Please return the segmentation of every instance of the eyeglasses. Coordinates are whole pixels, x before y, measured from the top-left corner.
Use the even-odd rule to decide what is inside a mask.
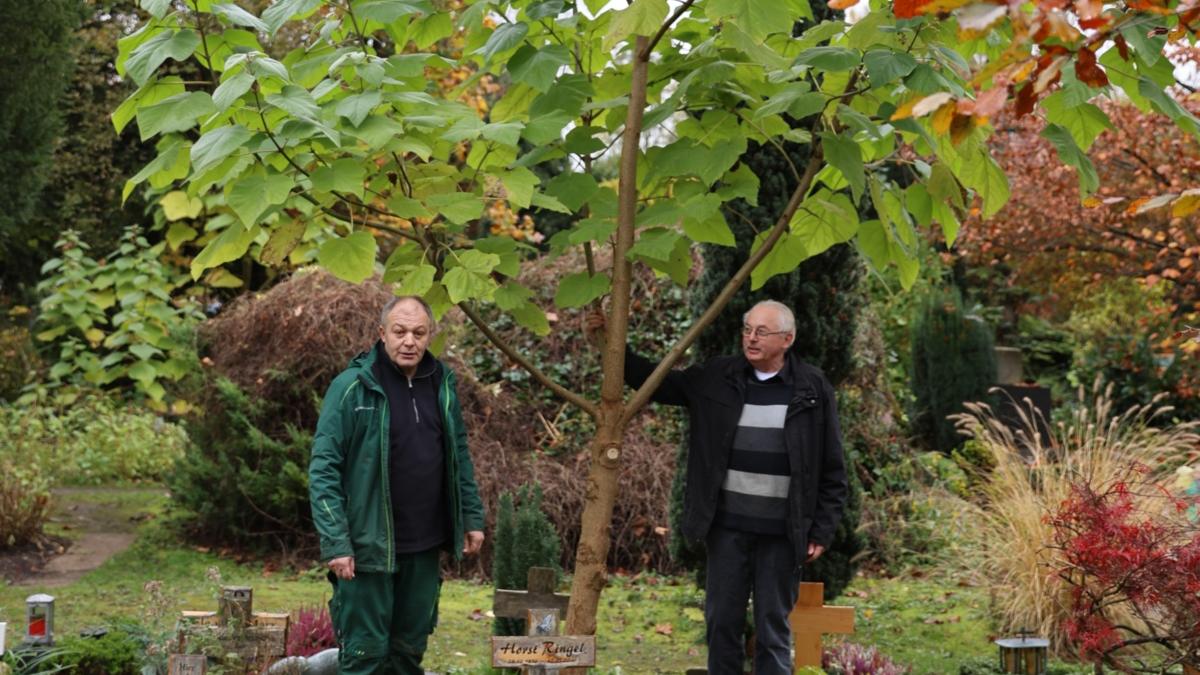
[[[762,327],[753,328],[748,325],[744,325],[742,329],[742,334],[744,337],[748,337],[752,335],[760,339],[773,335],[782,334],[789,334],[792,332],[787,330],[775,331],[769,331]]]

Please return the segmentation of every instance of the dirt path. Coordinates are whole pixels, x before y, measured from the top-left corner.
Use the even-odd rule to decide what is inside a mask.
[[[50,522],[60,527],[72,542],[61,553],[56,549],[42,554],[44,565],[25,559],[26,565],[1,565],[14,586],[62,587],[72,583],[126,549],[135,541],[139,518],[128,516],[128,510],[122,507],[122,497],[136,490],[121,488],[59,488],[54,491],[55,510]]]

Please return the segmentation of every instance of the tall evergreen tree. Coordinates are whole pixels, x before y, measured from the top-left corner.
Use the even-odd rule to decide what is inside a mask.
[[[0,102],[0,267],[6,282],[36,280],[39,259],[29,254],[41,237],[28,226],[47,176],[55,142],[62,130],[63,118],[60,109],[62,96],[70,81],[74,62],[70,37],[83,16],[83,0],[0,0]],[[55,232],[50,234],[48,241],[53,243]]]

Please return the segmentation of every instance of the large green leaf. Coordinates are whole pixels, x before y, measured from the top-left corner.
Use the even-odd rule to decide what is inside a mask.
[[[284,203],[293,187],[292,177],[285,174],[269,174],[255,173],[240,177],[226,185],[225,192],[227,202],[246,226],[256,224],[262,215],[272,206]]]
[[[850,186],[855,204],[859,201],[865,188],[865,172],[860,147],[854,140],[840,135],[824,132],[821,136],[825,158],[842,174]]]
[[[1070,133],[1076,145],[1085,152],[1089,150],[1095,139],[1106,130],[1113,128],[1108,116],[1099,108],[1091,103],[1079,102],[1072,105],[1068,100],[1066,91],[1061,90],[1044,98],[1041,104],[1046,114],[1046,119],[1050,122],[1058,125]]]
[[[264,11],[261,17],[268,29],[268,34],[274,34],[285,23],[294,18],[303,18],[310,14],[321,4],[323,0],[277,0]]]
[[[452,259],[457,264],[446,272],[442,280],[451,301],[456,304],[468,299],[489,299],[497,284],[491,277],[491,273],[500,262],[498,255],[477,250],[468,250],[457,254],[457,257]]]
[[[649,36],[654,34],[664,22],[668,14],[669,9],[667,0],[634,0],[628,7],[617,12],[612,20],[609,30],[604,40],[604,49],[610,49],[619,42],[629,39],[636,35]]]
[[[115,129],[118,134],[122,132],[126,125],[133,120],[140,109],[185,92],[185,87],[181,78],[177,76],[167,76],[169,77],[151,79],[121,103],[112,114],[111,118]]]
[[[528,44],[523,46],[508,60],[507,68],[514,81],[526,83],[538,91],[547,91],[553,83],[560,68],[570,63],[570,55],[566,47],[561,45],[549,45],[538,49]]]
[[[483,211],[483,200],[477,194],[461,192],[453,192],[433,195],[425,200],[426,206],[435,211],[442,214],[447,220],[453,223],[464,224],[479,218]]]
[[[378,91],[369,91],[349,96],[339,102],[336,109],[338,115],[348,120],[353,126],[358,127],[376,107],[382,103],[382,94]]]
[[[859,65],[861,58],[857,51],[840,47],[824,46],[811,48],[802,52],[795,60],[793,65],[798,66],[808,65],[820,71],[833,72],[851,70]]]
[[[789,225],[792,236],[801,240],[807,255],[816,255],[823,252],[835,244],[847,242],[857,233],[859,223],[856,209],[844,193],[831,193],[827,190],[822,189],[804,201],[793,217]]]
[[[773,33],[785,32],[790,33],[796,18],[786,3],[775,0],[766,1],[760,0],[712,0],[705,5],[705,12],[708,18],[715,22],[725,19],[737,25],[750,37],[760,40]]]
[[[989,218],[999,211],[1009,199],[1010,195],[1008,179],[1004,172],[992,157],[986,146],[981,145],[973,154],[964,157],[957,174],[964,185],[977,193],[982,201],[982,214],[984,218]]]
[[[267,102],[287,112],[293,116],[302,119],[317,120],[320,115],[320,108],[309,92],[305,88],[292,84],[288,84],[277,94],[271,94],[266,97]]]
[[[322,244],[318,251],[318,263],[335,276],[354,284],[360,283],[373,274],[377,248],[375,238],[368,232],[360,230],[341,238],[330,239]]]
[[[370,0],[358,4],[355,8],[356,16],[386,24],[392,23],[404,16],[412,14],[431,14],[437,11],[429,0]]]
[[[503,23],[495,29],[489,37],[486,43],[475,52],[482,55],[485,62],[490,62],[496,55],[507,51],[520,44],[528,33],[530,27],[524,23]]]
[[[235,222],[227,227],[215,238],[208,243],[205,247],[193,260],[191,266],[191,274],[193,281],[198,281],[206,270],[228,262],[240,259],[247,251],[250,245],[262,230],[257,226],[245,228]]]
[[[143,107],[136,113],[141,139],[144,141],[158,134],[183,131],[194,127],[199,119],[216,111],[212,98],[205,92],[193,91],[175,95],[152,105]]]
[[[185,29],[177,32],[165,31],[157,34],[136,48],[125,63],[126,71],[138,85],[144,84],[163,62],[169,58],[181,62],[187,59],[201,43],[200,35],[191,30]]]
[[[213,93],[212,98],[214,104],[219,111],[225,111],[244,94],[249,91],[255,80],[253,76],[245,71],[241,71],[223,81]]]
[[[549,332],[549,323],[544,312],[532,300],[533,294],[529,289],[514,281],[510,280],[495,290],[494,299],[498,307],[512,315],[519,324],[540,336],[546,336]]]
[[[585,173],[576,173],[564,172],[557,175],[546,184],[546,193],[561,202],[572,211],[580,210],[583,206],[600,188],[600,184],[596,183],[596,179]]]
[[[898,79],[906,77],[917,67],[917,61],[909,54],[899,51],[874,49],[866,52],[863,56],[863,61],[866,67],[871,85],[876,87],[890,83]]]
[[[217,3],[212,5],[213,12],[224,17],[233,24],[251,28],[255,30],[263,32],[269,32],[269,28],[265,22],[239,6],[232,3]]]
[[[1065,163],[1075,168],[1080,186],[1080,196],[1084,197],[1094,192],[1099,186],[1099,178],[1093,165],[1087,155],[1077,144],[1072,134],[1066,129],[1056,124],[1048,124],[1040,135],[1050,141],[1055,147],[1061,160]]]
[[[609,292],[611,285],[611,281],[607,274],[601,273],[590,275],[585,271],[571,274],[561,279],[555,297],[555,305],[561,308],[575,308],[584,306]]]
[[[756,290],[762,287],[768,279],[776,275],[789,273],[810,255],[806,250],[803,240],[799,237],[791,235],[785,232],[760,263],[751,273],[751,290]],[[765,235],[760,235],[755,241],[752,250],[757,251],[762,245]]]
[[[367,178],[367,170],[361,160],[348,157],[343,157],[329,165],[318,168],[309,175],[314,190],[318,190],[322,192],[344,192],[363,197],[363,184]]]
[[[126,201],[134,188],[147,180],[157,187],[164,187],[173,181],[184,177],[188,174],[189,159],[186,144],[176,139],[168,139],[160,148],[158,156],[127,181],[122,189],[122,204]]]
[[[190,156],[194,175],[200,175],[224,160],[248,142],[253,134],[247,129],[239,125],[230,125],[221,127],[208,131],[191,147]]]
[[[508,200],[513,207],[524,209],[530,206],[534,191],[540,180],[532,171],[523,167],[518,167],[512,170],[497,174],[505,188]]]

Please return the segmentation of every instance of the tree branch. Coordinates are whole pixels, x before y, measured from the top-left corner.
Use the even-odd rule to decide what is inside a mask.
[[[457,304],[471,322],[492,342],[494,346],[531,375],[537,381],[547,387],[560,397],[582,409],[594,419],[598,417],[598,410],[594,404],[573,391],[567,389],[547,376],[530,361],[517,352],[511,345],[500,336],[476,313],[463,301]]]
[[[637,59],[643,61],[648,61],[650,53],[674,23],[696,0],[685,0],[659,29],[656,33],[647,43],[643,44],[641,38],[638,39]]]

